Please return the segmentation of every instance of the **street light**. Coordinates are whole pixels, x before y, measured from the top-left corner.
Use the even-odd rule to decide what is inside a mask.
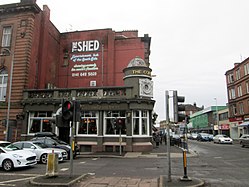
[[[14,58],[14,52],[12,52],[7,48],[3,48],[1,53],[0,56],[6,56],[6,53],[3,51],[7,51],[11,56],[11,65],[10,69],[11,67],[10,74],[9,88],[8,101],[7,116],[6,123],[6,131],[5,140],[8,141],[8,136],[9,124],[10,108],[11,95],[12,87],[12,80],[13,74]]]
[[[216,117],[218,130],[218,134],[220,134],[219,125],[219,120],[218,109],[217,102],[217,98],[214,98],[216,102]]]

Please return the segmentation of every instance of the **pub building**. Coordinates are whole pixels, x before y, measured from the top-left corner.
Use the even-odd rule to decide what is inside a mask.
[[[10,141],[29,140],[38,132],[53,132],[62,140],[69,142],[71,134],[69,125],[60,120],[62,106],[65,101],[78,102],[77,113],[78,118],[73,133],[81,152],[96,152],[107,151],[111,152],[118,151],[119,147],[125,152],[140,151],[152,151],[152,120],[154,104],[153,95],[153,84],[149,59],[151,38],[146,34],[142,37],[138,36],[138,30],[130,30],[117,32],[111,29],[101,29],[60,33],[50,20],[50,10],[45,4],[42,9],[37,5],[35,0],[23,0],[19,3],[0,5],[0,18],[1,22],[0,29],[1,48],[0,81],[0,140],[6,138]],[[115,128],[117,118],[120,128]]]

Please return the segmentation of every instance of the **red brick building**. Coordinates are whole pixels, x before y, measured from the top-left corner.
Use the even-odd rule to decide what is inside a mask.
[[[152,149],[151,138],[151,118],[154,105],[153,94],[153,85],[149,60],[151,39],[147,34],[142,37],[138,37],[138,31],[125,31],[117,32],[110,29],[105,29],[60,33],[50,20],[50,10],[45,4],[42,11],[35,0],[21,0],[20,3],[9,4],[0,6],[0,18],[1,22],[0,29],[1,48],[0,81],[0,119],[2,124],[0,128],[0,139],[7,138],[11,141],[32,138],[36,132],[47,131],[53,131],[62,139],[67,141],[69,137],[69,128],[58,123],[55,119],[59,115],[63,101],[76,99],[80,104],[81,117],[75,128],[75,139],[81,147],[81,151],[102,151],[115,150],[119,140],[118,134],[113,127],[113,119],[122,118],[122,148],[126,151],[148,150]],[[6,125],[8,130],[6,135]],[[10,71],[13,66],[13,72]]]
[[[232,133],[234,138],[238,138],[241,134],[245,134],[249,133],[249,58],[246,59],[240,63],[236,63],[234,64],[234,68],[231,69],[226,71],[225,75],[226,75],[227,90],[228,98],[229,115],[230,129],[230,133]]]

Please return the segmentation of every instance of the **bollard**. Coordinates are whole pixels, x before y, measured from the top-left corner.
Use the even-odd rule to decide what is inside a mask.
[[[187,176],[187,162],[186,151],[187,153],[186,149],[183,149],[183,160],[184,172],[184,176],[181,178],[179,179],[182,181],[192,181],[192,179]]]
[[[58,175],[58,155],[54,153],[54,151],[51,152],[53,153],[49,153],[47,159],[47,163],[46,176],[51,177],[57,177]]]

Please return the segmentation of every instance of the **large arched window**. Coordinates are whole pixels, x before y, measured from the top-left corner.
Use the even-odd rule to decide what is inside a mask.
[[[7,70],[4,68],[0,70],[0,101],[5,101],[6,97],[7,88],[8,76]]]

